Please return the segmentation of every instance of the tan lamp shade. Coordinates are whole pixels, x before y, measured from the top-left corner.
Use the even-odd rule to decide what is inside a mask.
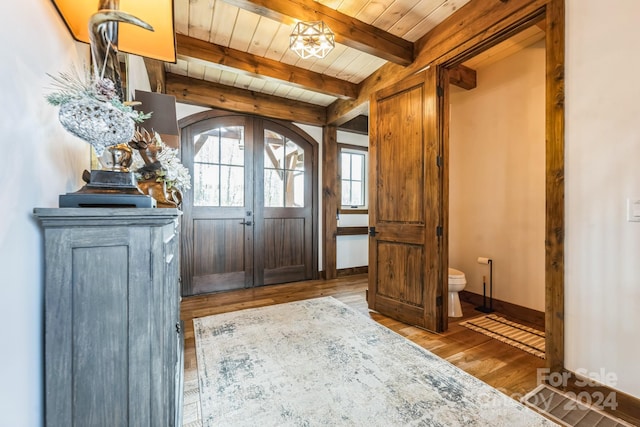
[[[155,132],[159,133],[164,143],[171,148],[179,148],[180,144],[180,136],[177,122],[176,107],[176,100],[174,96],[160,93],[135,90],[135,101],[141,102],[141,105],[135,106],[135,109],[146,113],[152,112],[151,117],[143,122],[139,126],[151,133]]]
[[[122,24],[118,26],[118,50],[124,52],[172,63],[176,63],[176,49],[173,0],[120,0],[119,10],[130,14],[146,22],[152,26],[155,31],[152,32],[134,25]],[[98,10],[98,0],[52,0],[72,35],[78,41],[89,43],[89,37],[88,26],[90,17]]]

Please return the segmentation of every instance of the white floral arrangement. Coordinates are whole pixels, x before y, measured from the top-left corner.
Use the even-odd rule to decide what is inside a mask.
[[[160,168],[149,168],[150,164],[142,157],[140,150],[134,150],[132,169],[136,171],[136,178],[139,180],[155,179],[156,182],[164,182],[168,191],[175,189],[181,192],[191,188],[191,177],[189,171],[181,162],[179,158],[179,150],[168,147],[162,140],[160,136],[156,131],[151,138],[148,137],[144,138],[142,133],[136,131],[136,140],[139,142],[146,139],[146,151],[153,153],[152,164],[156,162],[160,164]]]

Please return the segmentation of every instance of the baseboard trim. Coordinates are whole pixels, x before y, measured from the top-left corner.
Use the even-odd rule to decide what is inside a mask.
[[[640,426],[640,399],[604,385],[597,383],[574,372],[564,369],[562,372],[563,376],[555,375],[548,377],[546,383],[560,390],[573,394],[579,398],[610,414],[634,425]],[[613,403],[616,407],[612,408]]]
[[[363,274],[368,273],[368,266],[362,266],[358,267],[355,267],[340,269],[337,270],[337,277],[342,277],[360,274]]]
[[[492,306],[494,310],[509,317],[528,323],[532,326],[544,331],[545,329],[545,313],[540,311],[535,310],[503,301],[494,298]],[[472,304],[476,306],[483,306],[483,296],[478,294],[463,290],[459,294],[461,300]],[[487,297],[487,306],[489,303]]]

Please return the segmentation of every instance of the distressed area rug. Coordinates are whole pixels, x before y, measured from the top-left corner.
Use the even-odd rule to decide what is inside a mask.
[[[202,422],[203,426],[513,426],[549,426],[554,424],[535,412],[454,366],[331,297],[327,297],[215,315],[194,320]]]
[[[536,329],[519,324],[494,314],[491,314],[459,323],[460,325],[498,340],[527,352],[543,359],[545,358],[545,333]]]

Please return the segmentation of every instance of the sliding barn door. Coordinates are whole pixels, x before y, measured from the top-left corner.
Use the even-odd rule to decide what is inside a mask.
[[[372,96],[370,106],[370,231],[368,307],[392,318],[430,330],[439,331],[443,330],[442,241],[442,185],[441,156],[442,138],[437,113],[439,100],[436,66],[398,84],[380,91]]]

